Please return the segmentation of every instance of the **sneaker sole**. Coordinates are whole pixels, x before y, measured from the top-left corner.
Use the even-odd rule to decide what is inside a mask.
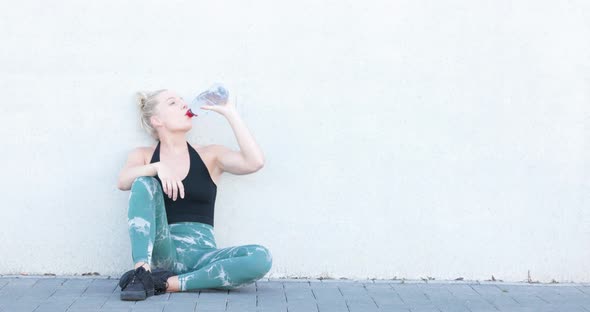
[[[146,291],[122,291],[120,297],[121,300],[131,300],[133,301],[144,300],[148,297],[154,295],[154,290],[149,290],[151,291],[147,291],[147,295],[146,296]]]

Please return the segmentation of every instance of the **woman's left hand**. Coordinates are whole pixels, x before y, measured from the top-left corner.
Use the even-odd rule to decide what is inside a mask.
[[[224,104],[214,105],[210,105],[206,104],[201,106],[200,108],[204,110],[209,110],[214,111],[221,114],[225,116],[229,114],[237,112],[235,106],[232,101],[228,98],[227,102]]]

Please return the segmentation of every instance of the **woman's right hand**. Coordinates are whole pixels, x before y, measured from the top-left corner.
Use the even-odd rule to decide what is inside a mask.
[[[184,190],[184,186],[181,179],[176,176],[174,176],[168,166],[164,163],[158,162],[159,163],[155,166],[159,177],[162,184],[163,191],[167,194],[170,199],[171,197],[174,201],[177,199],[179,192],[181,198],[184,198],[185,194]]]

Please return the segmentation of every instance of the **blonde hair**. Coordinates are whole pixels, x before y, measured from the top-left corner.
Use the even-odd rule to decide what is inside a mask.
[[[160,93],[168,89],[160,89],[155,91],[140,91],[136,93],[137,99],[137,104],[139,108],[140,112],[140,117],[141,127],[149,133],[152,138],[159,140],[158,134],[156,130],[152,125],[150,120],[152,116],[157,114],[156,107],[158,103],[156,96]]]

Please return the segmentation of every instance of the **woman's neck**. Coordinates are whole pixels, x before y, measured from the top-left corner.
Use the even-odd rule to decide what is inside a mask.
[[[176,135],[172,134],[168,134],[160,137],[161,148],[163,147],[165,150],[173,154],[177,154],[185,152],[187,149],[186,137],[182,134]]]

